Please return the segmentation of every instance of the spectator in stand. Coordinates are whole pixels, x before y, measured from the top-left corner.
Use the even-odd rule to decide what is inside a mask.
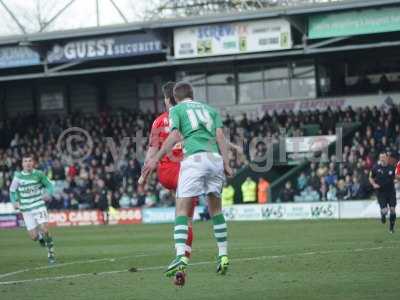
[[[315,190],[319,190],[320,188],[320,179],[317,175],[315,171],[312,171],[310,177],[310,181],[309,179],[308,185],[313,186],[311,187]]]
[[[382,74],[382,75],[379,80],[379,92],[382,93],[387,92],[391,87],[389,86],[391,86],[390,82],[387,77],[386,74]]]
[[[122,196],[119,201],[119,204],[120,208],[130,208],[131,206],[131,200],[127,193],[125,191],[122,195]]]
[[[149,208],[150,207],[155,207],[156,205],[156,199],[155,195],[153,191],[148,191],[145,198],[145,206]]]
[[[139,190],[137,198],[137,206],[139,207],[143,207],[141,206],[145,205],[146,201],[146,194],[144,190]]]
[[[60,161],[61,160],[55,159],[52,165],[51,171],[53,180],[65,180],[66,176],[65,172],[65,168],[62,165]]]
[[[308,184],[309,178],[307,177],[305,172],[302,172],[298,178],[297,179],[297,188],[298,192],[299,192],[303,191]]]
[[[334,185],[330,185],[327,194],[326,200],[329,201],[337,201],[338,199],[336,195],[337,191],[336,187]]]
[[[90,188],[86,188],[82,194],[80,194],[78,199],[79,203],[78,208],[81,209],[89,209],[93,207],[94,203],[93,204],[94,198],[93,200],[93,195]]]
[[[138,207],[139,205],[139,198],[137,193],[135,192],[133,192],[132,195],[131,202],[133,207]]]
[[[4,203],[9,201],[8,198],[9,200],[9,195],[8,191],[3,189],[2,191],[1,189],[0,198],[0,203]]]
[[[295,196],[294,199],[295,202],[313,202],[320,201],[320,197],[319,193],[310,186],[307,186],[305,190],[300,193],[300,196]]]
[[[360,182],[359,181],[359,177],[355,175],[353,177],[353,183],[351,187],[350,194],[350,199],[356,200],[361,199],[362,199],[365,197],[366,193],[362,191]]]
[[[233,186],[227,181],[228,182],[225,182],[221,195],[222,206],[225,207],[227,207],[233,205],[234,203],[235,190]]]
[[[344,200],[348,200],[351,199],[351,192],[353,188],[353,186],[352,177],[350,175],[346,175],[345,180],[345,188],[347,192],[345,196],[344,195]]]
[[[327,199],[328,186],[331,186],[327,184],[325,179],[323,178],[321,178],[321,183],[319,191],[320,196],[320,200],[322,201],[326,201]]]
[[[258,203],[260,204],[264,204],[268,202],[269,186],[270,186],[269,182],[265,179],[261,177],[260,176],[258,183],[257,189],[258,191],[257,195]]]
[[[119,200],[121,199],[122,195],[118,189],[117,191],[111,192],[113,191],[108,191],[108,194],[111,194],[110,200],[108,201],[114,209],[119,208]]]
[[[373,188],[370,183],[369,180],[369,174],[370,170],[368,169],[364,169],[363,172],[360,177],[360,185],[361,193],[364,195],[369,195],[373,192]]]
[[[327,186],[332,185],[336,185],[337,180],[338,178],[335,169],[335,167],[334,163],[331,163],[329,166],[329,170],[327,175],[325,177],[325,183]]]
[[[345,181],[342,179],[337,182],[337,196],[338,200],[345,200],[345,197],[348,195],[349,191],[347,190]]]
[[[257,199],[256,200],[257,194],[257,185],[255,181],[252,178],[248,177],[247,177],[245,181],[242,183],[241,187],[243,203],[247,204],[250,203],[255,203]]]
[[[282,203],[283,202],[292,202],[294,201],[294,197],[296,193],[294,189],[293,190],[292,185],[290,181],[288,181],[288,183],[287,181],[283,190],[282,190],[280,195],[279,197]]]

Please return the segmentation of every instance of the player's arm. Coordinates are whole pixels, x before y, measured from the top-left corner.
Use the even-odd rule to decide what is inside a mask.
[[[156,119],[153,123],[151,129],[149,140],[149,144],[145,157],[144,163],[146,166],[146,164],[151,158],[155,156],[155,155],[159,149],[159,144],[160,139],[159,135],[161,128],[160,128],[158,123],[158,119]],[[145,183],[146,179],[143,173],[144,169],[143,167],[141,175],[138,180],[138,185],[142,185]]]
[[[240,146],[228,141],[228,145],[231,150],[235,150],[239,156],[241,160],[246,160],[245,157],[244,152],[242,147],[240,147]]]
[[[158,127],[156,122],[154,122],[150,132],[149,145],[145,158],[145,162],[156,154],[159,149],[159,134],[160,128]]]
[[[170,153],[175,145],[182,140],[179,132],[177,129],[173,129],[170,133],[168,137],[164,142],[160,150],[156,153],[155,158],[155,159],[157,162],[168,153]]]
[[[369,180],[370,184],[372,185],[374,189],[378,189],[381,187],[376,183],[375,178],[376,175],[375,168],[373,168],[370,173]]]
[[[176,143],[181,140],[181,136],[179,132],[180,126],[180,119],[178,113],[172,108],[169,113],[170,121],[169,119],[170,127],[170,133],[168,137],[164,142],[161,148],[154,156],[149,158],[146,162],[144,167],[142,173],[140,180],[140,184],[144,183],[151,172],[156,169],[158,163],[164,155],[170,152]]]
[[[161,158],[171,151],[175,144],[181,140],[181,136],[178,131],[177,129],[173,129],[170,133],[168,137],[164,142],[160,150],[152,157],[151,157],[147,160],[145,165],[143,169],[139,184],[144,184],[147,178],[153,170],[155,170],[159,161],[161,160]]]
[[[149,147],[146,153],[145,159],[145,163],[152,157],[154,157],[157,152],[158,152],[159,148],[155,146],[149,146]]]
[[[247,158],[244,152],[242,147],[231,142],[228,142],[228,145],[230,149],[236,151],[238,158],[241,164],[242,163],[246,164],[248,163]]]
[[[11,202],[16,210],[17,209],[19,208],[19,200],[17,191],[19,183],[15,176],[11,183],[9,191],[10,193],[10,198]]]
[[[243,152],[243,149],[239,146],[231,142],[227,141],[227,143],[229,147],[230,148],[236,151],[240,154],[244,153]]]
[[[227,141],[223,130],[223,124],[219,113],[215,111],[214,118],[215,125],[216,131],[216,141],[221,155],[223,159],[224,167],[225,171],[228,176],[232,176],[233,172],[229,165],[229,158],[228,151],[231,146]],[[232,144],[232,145],[234,149],[236,145]]]
[[[230,166],[229,165],[229,158],[228,151],[230,146],[228,142],[226,140],[224,130],[223,131],[224,126],[222,123],[221,117],[219,113],[215,112],[215,125],[216,129],[215,134],[215,138],[220,152],[222,156],[222,160],[224,161],[224,167],[225,171],[228,176],[232,176],[233,172]]]
[[[228,176],[232,176],[233,172],[229,165],[228,146],[229,148],[229,146],[226,140],[224,132],[222,127],[220,127],[216,129],[216,141],[223,159],[224,166],[225,172],[226,172]]]
[[[41,172],[41,181],[42,185],[46,188],[47,192],[50,196],[54,193],[54,186],[53,184],[44,173]]]

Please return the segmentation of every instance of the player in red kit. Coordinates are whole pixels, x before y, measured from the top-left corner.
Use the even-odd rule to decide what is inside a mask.
[[[400,179],[400,161],[398,161],[396,166],[395,173],[397,179]]]
[[[156,118],[152,125],[149,142],[149,148],[146,155],[146,160],[156,154],[161,147],[163,143],[167,138],[169,134],[169,109],[176,104],[173,94],[174,82],[168,82],[163,86],[163,90],[165,101],[166,111]],[[180,163],[183,158],[183,152],[181,144],[179,143],[173,148],[172,153],[168,154],[162,158],[157,168],[157,177],[162,186],[169,190],[176,191],[178,183],[178,179],[180,170]],[[191,220],[188,229],[188,238],[186,242],[186,250],[185,255],[190,259],[193,237],[192,220]],[[192,203],[191,218],[193,220],[194,210],[197,203],[197,198],[195,198]],[[139,184],[143,184],[147,178],[140,177]]]

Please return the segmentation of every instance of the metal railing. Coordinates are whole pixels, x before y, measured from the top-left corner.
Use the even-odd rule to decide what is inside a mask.
[[[171,18],[200,15],[204,16],[214,14],[232,12],[237,12],[252,11],[260,9],[300,6],[322,4],[349,1],[358,1],[356,0],[188,0],[166,0],[161,4],[159,5],[157,9],[151,12],[150,19],[159,18]]]

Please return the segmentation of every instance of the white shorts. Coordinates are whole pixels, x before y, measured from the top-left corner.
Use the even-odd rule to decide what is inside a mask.
[[[205,194],[213,193],[215,196],[220,197],[225,179],[223,163],[222,157],[219,154],[207,152],[202,152],[193,154],[186,158],[181,163],[177,190],[176,194],[177,198],[182,198],[199,196]]]
[[[48,223],[49,218],[48,216],[47,209],[45,208],[42,208],[31,211],[22,213],[25,225],[28,231],[35,229],[39,225],[44,223]]]

